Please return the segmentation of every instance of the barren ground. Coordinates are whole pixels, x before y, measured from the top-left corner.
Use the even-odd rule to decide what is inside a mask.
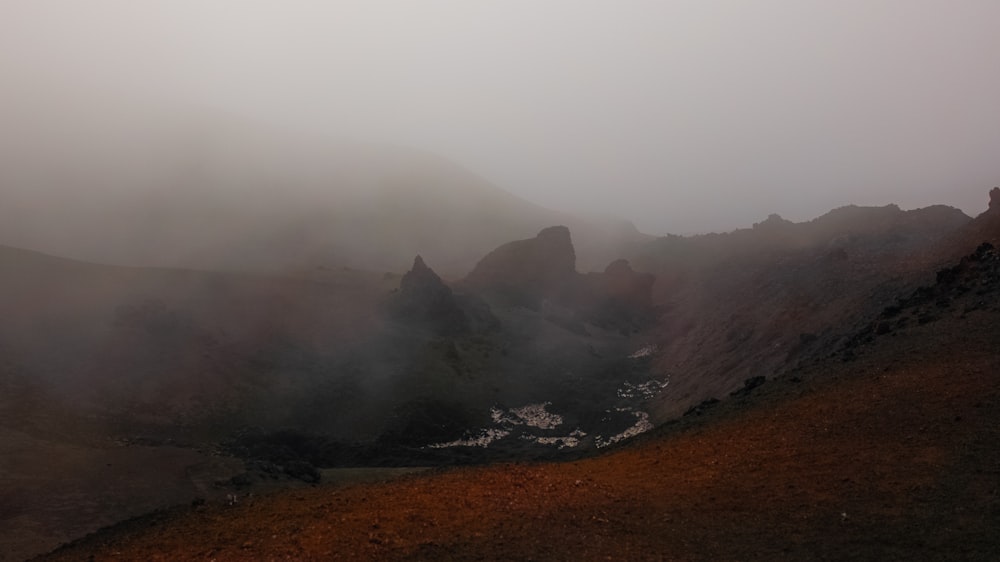
[[[746,400],[733,398],[697,420],[688,418],[602,456],[569,463],[502,465],[418,475],[387,483],[339,487],[320,486],[262,497],[234,506],[212,503],[196,508],[184,507],[131,521],[82,540],[42,559],[226,560],[335,559],[643,559],[660,560],[833,559],[937,559],[996,560],[1000,555],[1000,390],[997,319],[994,312],[978,311],[887,335],[846,363],[836,358],[786,378],[771,381]]]

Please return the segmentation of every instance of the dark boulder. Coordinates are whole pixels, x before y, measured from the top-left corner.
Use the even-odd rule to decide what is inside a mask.
[[[743,387],[731,393],[731,396],[744,396],[750,394],[753,390],[762,385],[766,382],[766,376],[755,376],[745,380]]]
[[[309,462],[304,460],[293,460],[286,463],[283,468],[285,474],[294,479],[300,480],[307,483],[319,483],[322,477],[320,471],[313,465]]]
[[[712,407],[721,402],[717,398],[711,397],[690,408],[684,412],[683,416],[695,415],[699,416],[704,414]]]

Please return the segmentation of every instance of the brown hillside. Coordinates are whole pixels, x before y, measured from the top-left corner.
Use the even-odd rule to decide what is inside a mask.
[[[653,334],[646,336],[657,349],[653,365],[658,377],[670,379],[670,390],[662,395],[650,414],[657,421],[669,421],[706,398],[722,398],[754,376],[772,377],[798,367],[805,359],[828,352],[842,344],[841,338],[856,324],[865,324],[898,296],[932,280],[936,270],[974,249],[983,239],[953,241],[975,225],[959,210],[939,205],[905,212],[891,204],[884,207],[842,207],[806,223],[792,223],[773,216],[750,229],[688,238],[668,237],[649,244],[632,260],[638,269],[656,274],[654,297],[664,308]]]
[[[993,560],[1000,551],[1000,448],[1000,356],[995,292],[978,294],[956,290],[961,296],[933,322],[914,323],[858,347],[853,360],[836,357],[767,384],[749,396],[728,401],[693,421],[689,417],[633,445],[596,458],[561,464],[495,466],[351,488],[321,487],[245,501],[236,506],[210,505],[137,520],[85,539],[42,560],[114,559],[118,560],[437,559],[675,560],[818,559],[942,559]],[[988,277],[964,277],[952,288],[993,283]]]

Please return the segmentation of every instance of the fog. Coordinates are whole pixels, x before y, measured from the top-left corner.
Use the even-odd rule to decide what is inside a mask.
[[[723,513],[715,501],[650,504],[640,483],[663,479],[664,460],[691,456],[679,433],[719,436],[718,447],[754,441],[716,467],[716,443],[699,437],[707,456],[674,466],[718,471],[779,470],[774,496],[807,516],[795,533],[803,550],[830,535],[828,514],[842,513],[846,553],[902,536],[908,544],[975,553],[998,550],[975,534],[996,521],[996,500],[981,493],[996,458],[968,454],[996,437],[995,372],[1000,285],[1000,164],[1000,3],[996,0],[605,0],[0,0],[0,560],[27,559],[113,524],[173,505],[173,509],[77,544],[107,545],[140,529],[173,528],[173,516],[230,522],[190,554],[268,558],[287,537],[288,551],[309,559],[311,543],[337,550],[314,513],[259,540],[260,524],[237,530],[245,514],[281,520],[263,501],[272,491],[319,482],[322,470],[421,467],[498,462],[500,492],[476,503],[497,512],[504,536],[525,514],[556,511],[560,495],[525,493],[522,462],[579,459],[643,431],[691,416],[610,462],[608,475],[545,479],[573,496],[574,520],[547,527],[601,533],[606,547],[634,516],[623,542],[644,550],[666,527],[642,510],[704,504],[707,522]],[[431,520],[386,515],[384,528],[356,533],[368,554],[425,558],[514,541],[480,540],[425,509]],[[705,528],[694,518],[694,553],[745,549],[746,529]],[[711,501],[722,489],[735,516],[767,492],[758,474],[742,496],[727,480],[695,479]],[[941,483],[940,491],[921,485],[919,509],[884,503],[917,481]],[[832,459],[874,453],[871,470],[834,475]],[[332,536],[343,536],[343,502],[321,489]],[[889,509],[902,515],[863,538],[854,532]],[[605,492],[618,484],[629,491],[610,515]],[[936,525],[922,513],[959,513],[956,525]],[[405,519],[416,534],[395,533],[390,524]],[[794,508],[803,494],[831,501]],[[897,489],[869,485],[897,473]],[[775,435],[773,456],[755,435]],[[807,487],[818,473],[834,487]],[[426,497],[448,499],[447,482]],[[816,443],[802,463],[801,443]]]
[[[8,158],[2,191],[12,193],[31,183],[11,170],[10,162],[48,168],[47,181],[75,191],[75,197],[46,205],[86,204],[88,186],[72,180],[96,153],[106,163],[137,138],[164,143],[162,160],[155,150],[129,155],[116,189],[129,190],[128,177],[168,174],[176,151],[199,149],[143,133],[192,125],[211,130],[214,116],[314,138],[406,147],[445,158],[513,194],[556,211],[625,218],[651,234],[717,231],[747,226],[772,213],[802,221],[844,204],[922,206],[943,202],[975,215],[985,208],[985,191],[1000,182],[1000,139],[999,4],[991,0],[843,2],[761,1],[473,2],[459,1],[383,2],[260,1],[4,0],[0,5],[0,77],[3,87],[1,147]]]

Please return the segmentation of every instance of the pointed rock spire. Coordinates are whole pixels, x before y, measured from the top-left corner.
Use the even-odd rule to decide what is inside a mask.
[[[414,260],[412,269],[404,275],[400,284],[400,292],[392,306],[397,317],[407,320],[430,323],[441,332],[455,332],[463,330],[466,325],[466,318],[456,302],[452,291],[431,268],[427,266],[422,257],[418,255]]]
[[[422,257],[418,254],[415,258],[411,270],[414,271],[418,271],[429,270],[424,261]]]

